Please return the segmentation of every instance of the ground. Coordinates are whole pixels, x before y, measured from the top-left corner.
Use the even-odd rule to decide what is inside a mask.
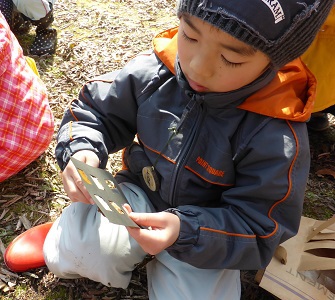
[[[50,102],[55,118],[55,135],[64,110],[70,101],[75,98],[84,83],[95,76],[120,68],[133,56],[150,48],[152,39],[155,34],[177,24],[175,13],[175,0],[80,0],[72,1],[58,0],[54,8],[55,19],[54,26],[58,32],[58,43],[56,55],[35,58],[41,77],[48,89]],[[55,219],[64,207],[69,204],[69,200],[63,190],[59,175],[59,170],[54,157],[55,142],[52,142],[46,153],[15,176],[0,184],[0,248],[2,253],[11,240],[28,228]],[[11,273],[4,265],[2,256],[0,253],[0,300],[18,299],[60,299],[99,299],[103,300],[116,299],[148,299],[147,294],[145,268],[139,268],[135,271],[129,288],[125,290],[107,288],[100,284],[86,279],[74,280],[64,280],[56,278],[44,268],[21,274]],[[311,143],[311,168],[304,206],[304,215],[312,218],[325,219],[333,215],[335,210],[334,199],[334,189],[335,171],[334,162],[335,126],[322,133],[310,133]],[[255,271],[242,272],[243,299],[253,300],[274,299],[270,294],[258,287],[254,279]],[[28,34],[18,38],[26,54],[35,33],[33,28]],[[110,158],[110,171],[114,172],[120,168],[120,152]],[[334,126],[334,119],[330,120]]]

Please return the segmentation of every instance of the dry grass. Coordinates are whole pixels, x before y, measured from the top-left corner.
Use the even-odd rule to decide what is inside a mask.
[[[93,77],[120,68],[135,55],[150,48],[153,36],[160,31],[176,25],[177,21],[175,14],[175,0],[82,0],[72,1],[58,0],[55,6],[55,20],[54,25],[58,31],[58,43],[56,55],[36,58],[41,77],[48,88],[50,103],[56,120],[55,135],[65,108],[72,99],[76,97],[82,85]],[[59,216],[63,208],[69,204],[69,199],[65,194],[58,174],[59,170],[54,157],[54,140],[44,155],[13,177],[0,184],[0,248],[2,252],[13,238],[32,226],[52,220]],[[130,286],[127,290],[108,288],[100,284],[86,279],[74,280],[61,280],[55,277],[45,268],[35,270],[31,273],[15,274],[7,270],[0,255],[0,300],[17,299],[99,299],[103,300],[114,299],[147,299],[145,268],[135,270]],[[335,179],[325,176],[316,176],[315,171],[325,166],[332,168],[334,159],[333,151],[335,140],[334,133],[331,129],[323,139],[319,134],[311,137],[315,141],[312,146],[313,166],[306,198],[306,214],[311,216],[313,209],[318,208],[318,214],[313,216],[323,218],[334,212],[332,187]],[[254,272],[242,272],[243,299],[273,299],[270,295],[258,288],[254,280]],[[35,34],[33,30],[27,35],[18,37],[23,48],[27,49]],[[110,157],[111,168],[114,173],[120,168],[120,155],[118,153]]]

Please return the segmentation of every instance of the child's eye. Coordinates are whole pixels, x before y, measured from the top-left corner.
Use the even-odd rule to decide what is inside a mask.
[[[186,41],[191,42],[197,42],[197,40],[193,39],[186,35],[186,34],[183,30],[182,32],[182,36]]]
[[[226,65],[230,67],[238,67],[242,65],[242,63],[234,63],[228,60],[222,55],[221,54],[221,58],[225,65]]]

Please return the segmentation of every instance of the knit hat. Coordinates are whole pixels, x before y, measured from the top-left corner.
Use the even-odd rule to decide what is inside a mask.
[[[178,0],[177,9],[179,18],[183,12],[199,18],[224,31],[245,43],[266,54],[271,60],[274,67],[279,68],[303,54],[312,42],[321,26],[325,20],[331,8],[335,1],[333,0]]]

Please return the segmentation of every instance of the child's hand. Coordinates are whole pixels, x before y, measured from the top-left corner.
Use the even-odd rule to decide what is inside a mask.
[[[165,249],[173,244],[177,239],[179,235],[180,229],[180,222],[179,217],[171,213],[166,212],[150,213],[137,213],[131,212],[131,209],[129,205],[125,205],[125,208],[128,210],[130,218],[139,225],[150,229],[142,229],[131,227],[126,227],[129,233],[140,245],[144,251],[152,255],[158,254]]]
[[[94,203],[86,189],[72,161],[69,161],[69,163],[61,174],[62,179],[65,191],[69,197],[73,202],[81,202],[90,204],[94,204]],[[75,153],[73,157],[80,161],[84,162],[89,165],[95,167],[99,167],[99,159],[97,155],[93,151],[87,150],[82,150]]]

